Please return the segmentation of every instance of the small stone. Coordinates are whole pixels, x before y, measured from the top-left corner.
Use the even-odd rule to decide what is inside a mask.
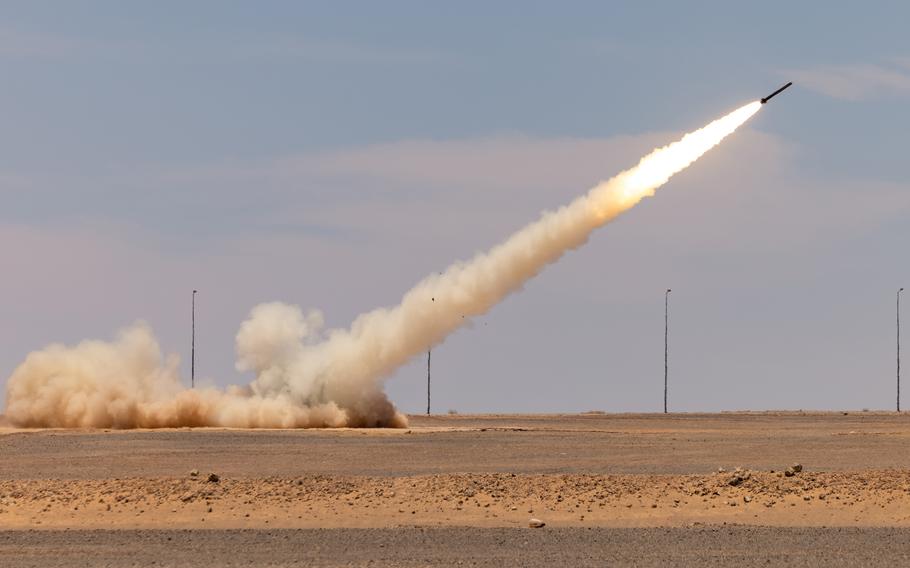
[[[215,473],[210,473],[207,479],[208,482],[211,482],[216,483],[220,481],[220,477]]]
[[[794,463],[791,467],[792,470],[796,473],[798,473],[802,471],[803,467],[802,465],[798,463]]]
[[[192,477],[198,477],[199,475],[199,471],[196,469],[194,469],[190,471],[189,475]]]
[[[746,495],[743,497],[743,501],[746,503],[748,503],[752,501],[752,497],[750,495]]]
[[[539,519],[535,518],[531,518],[529,521],[529,527],[532,528],[542,528],[545,526],[545,522],[544,522]]]
[[[794,469],[792,467],[788,467],[784,472],[785,477],[792,477],[796,474],[795,473]]]

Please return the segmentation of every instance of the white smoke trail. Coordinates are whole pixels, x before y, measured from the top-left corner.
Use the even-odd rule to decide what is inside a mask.
[[[456,262],[442,274],[429,276],[406,293],[398,306],[373,310],[356,318],[349,329],[322,332],[322,314],[314,311],[305,316],[297,307],[278,303],[258,305],[237,333],[238,369],[255,371],[257,377],[247,388],[183,390],[172,360],[163,365],[159,348],[148,328],[141,323],[123,332],[115,343],[85,342],[73,348],[55,346],[30,354],[8,381],[6,417],[19,426],[167,427],[172,426],[297,427],[348,426],[403,426],[407,422],[383,393],[381,382],[400,366],[435,345],[477,315],[483,314],[551,263],[586,242],[591,232],[630,208],[727,137],[762,107],[756,100],[669,145],[653,151],[632,168],[599,185],[566,206],[545,214],[495,247],[467,262]]]

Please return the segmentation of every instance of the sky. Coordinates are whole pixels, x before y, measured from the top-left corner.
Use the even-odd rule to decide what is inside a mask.
[[[345,327],[361,311],[394,304],[420,278],[494,245],[515,230],[633,164],[644,154],[792,80],[795,84],[724,143],[500,305],[432,351],[433,411],[469,412],[659,411],[663,402],[664,290],[670,293],[669,400],[672,411],[894,408],[896,289],[910,285],[910,194],[906,137],[910,129],[910,3],[876,2],[839,6],[826,2],[378,2],[78,1],[7,1],[0,4],[0,367],[0,377],[8,377],[30,352],[51,343],[109,338],[137,319],[151,324],[165,352],[178,355],[188,382],[191,291],[197,289],[196,380],[223,386],[251,380],[235,369],[234,337],[255,304],[276,300],[322,310],[330,327]],[[426,360],[420,357],[388,379],[386,392],[405,413],[425,411]]]

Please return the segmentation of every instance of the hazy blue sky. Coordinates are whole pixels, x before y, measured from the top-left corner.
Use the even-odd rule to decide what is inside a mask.
[[[421,276],[489,247],[548,208],[560,205],[675,137],[793,80],[797,84],[719,148],[476,323],[433,351],[434,402],[438,411],[632,411],[660,409],[663,377],[663,291],[671,286],[670,408],[678,410],[894,407],[896,289],[910,284],[910,192],[907,137],[910,132],[910,4],[805,2],[251,2],[28,2],[0,3],[0,375],[7,377],[28,352],[52,342],[111,337],[118,328],[143,318],[154,327],[165,351],[181,354],[188,374],[190,291],[198,287],[197,371],[223,385],[249,380],[234,370],[233,340],[239,324],[256,303],[275,299],[324,310],[330,325],[345,326],[362,310],[392,304]],[[408,413],[425,407],[425,360],[404,368],[387,382],[391,398]]]

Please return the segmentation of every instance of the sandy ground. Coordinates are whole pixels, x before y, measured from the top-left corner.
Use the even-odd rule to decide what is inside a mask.
[[[450,416],[413,417],[407,430],[246,431],[214,429],[131,431],[0,430],[0,523],[8,550],[38,555],[66,544],[69,531],[91,529],[100,534],[132,535],[135,548],[173,529],[223,536],[295,529],[302,538],[344,543],[344,530],[363,529],[355,535],[387,535],[432,529],[451,541],[438,558],[458,558],[460,531],[475,531],[481,541],[498,530],[537,534],[558,529],[570,543],[595,530],[633,545],[646,535],[668,529],[710,535],[715,527],[738,527],[726,551],[764,562],[775,549],[754,549],[749,525],[804,539],[827,539],[841,529],[889,530],[894,542],[885,558],[894,564],[910,542],[910,417],[891,413],[767,413],[687,415]],[[323,565],[359,565],[356,553]],[[578,549],[593,559],[607,559],[589,544]],[[879,554],[866,546],[852,551],[864,558]],[[531,516],[547,523],[544,529],[527,528]],[[803,468],[791,476],[783,472],[796,462]],[[518,542],[522,538],[506,531],[503,542]],[[663,558],[670,564],[675,550],[668,544]],[[412,565],[399,558],[392,565]]]
[[[646,527],[733,523],[778,526],[883,526],[910,527],[910,473],[899,471],[870,471],[858,473],[800,473],[788,478],[779,473],[749,472],[689,476],[449,474],[387,478],[332,476],[308,476],[291,478],[221,479],[209,482],[206,476],[178,478],[140,478],[101,480],[17,480],[0,482],[0,520],[5,528],[281,528],[428,526],[527,527],[529,517],[539,517],[554,526]]]

